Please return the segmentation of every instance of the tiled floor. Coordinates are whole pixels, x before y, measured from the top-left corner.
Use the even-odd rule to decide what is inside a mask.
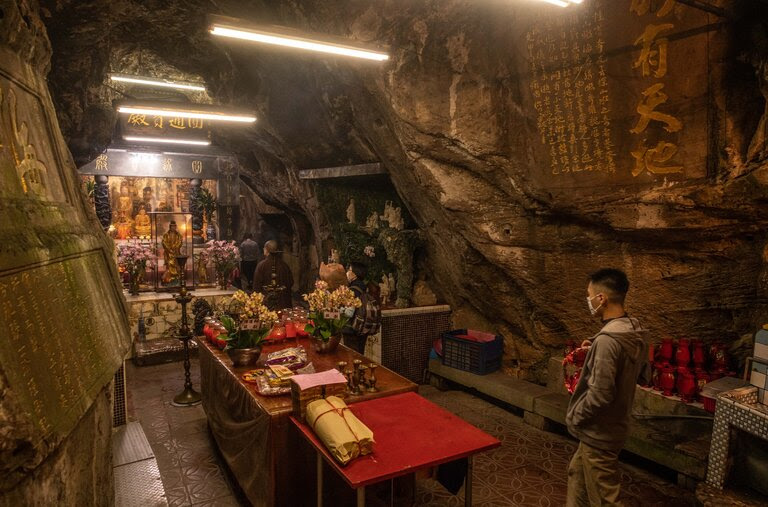
[[[205,415],[201,407],[183,408],[171,406],[170,401],[183,387],[183,368],[181,362],[145,367],[126,366],[128,420],[139,420],[156,456],[169,504],[173,506],[192,505],[234,506],[247,504],[230,482],[207,430]],[[503,441],[502,448],[475,457],[474,506],[564,506],[566,488],[566,467],[575,447],[574,441],[569,438],[535,429],[523,422],[521,418],[472,395],[457,391],[440,391],[428,386],[421,386],[421,394]],[[693,505],[693,494],[639,469],[623,464],[622,477],[624,502],[630,506]],[[424,479],[417,482],[417,506],[447,506],[464,504],[463,490],[454,497],[433,479]],[[199,372],[193,360],[193,384],[199,389]]]

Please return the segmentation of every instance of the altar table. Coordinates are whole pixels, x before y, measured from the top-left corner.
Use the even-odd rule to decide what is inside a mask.
[[[289,419],[292,409],[290,394],[273,397],[265,397],[258,394],[256,386],[242,381],[241,374],[255,367],[233,367],[228,355],[211,345],[202,337],[198,336],[202,402],[212,434],[221,453],[248,499],[256,506],[307,506],[307,498],[314,498],[314,481],[316,462],[310,446],[293,430]],[[348,404],[417,390],[417,385],[382,366],[376,370],[378,392],[344,398]],[[336,352],[329,354],[314,353],[309,339],[299,339],[299,343],[308,351],[308,358],[317,372],[335,368],[337,362],[359,359],[368,364],[369,360],[341,344]],[[295,345],[295,339],[279,344],[264,345],[259,363],[271,352]]]
[[[472,455],[501,446],[500,441],[415,393],[410,392],[394,396],[349,405],[349,410],[374,433],[373,453],[356,458],[345,466],[340,465],[330,454],[311,428],[294,417],[290,419],[317,451],[318,487],[317,501],[318,507],[322,506],[322,460],[329,464],[346,482],[350,487],[357,490],[357,507],[365,506],[365,487],[373,484],[461,458],[468,458],[468,466],[465,487],[465,505],[472,506]]]

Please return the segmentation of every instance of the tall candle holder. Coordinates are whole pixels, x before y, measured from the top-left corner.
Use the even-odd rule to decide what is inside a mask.
[[[184,255],[180,255],[175,257],[180,271],[180,288],[178,294],[174,295],[174,300],[181,305],[181,310],[182,314],[179,335],[179,339],[183,342],[184,348],[184,363],[185,377],[184,390],[173,398],[173,405],[178,406],[191,406],[200,403],[201,399],[201,395],[193,389],[190,373],[190,367],[189,342],[192,337],[187,318],[187,304],[192,301],[193,297],[186,289],[185,276],[185,268],[188,256]]]

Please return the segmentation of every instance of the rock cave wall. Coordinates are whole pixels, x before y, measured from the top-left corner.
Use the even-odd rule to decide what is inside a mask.
[[[588,337],[596,328],[583,301],[586,274],[605,265],[626,270],[632,283],[628,308],[658,335],[732,341],[761,324],[766,310],[765,276],[767,152],[766,141],[767,56],[765,7],[757,2],[711,2],[727,11],[726,18],[678,3],[587,0],[578,8],[564,10],[534,2],[436,0],[419,2],[289,1],[209,1],[167,2],[50,0],[41,3],[55,53],[50,78],[63,129],[77,160],[89,160],[105,145],[103,129],[94,132],[91,116],[110,118],[110,105],[99,101],[107,71],[115,71],[116,56],[151,51],[173,70],[204,79],[215,102],[254,109],[261,120],[251,132],[222,132],[217,142],[238,154],[246,183],[267,203],[288,213],[306,237],[308,270],[313,271],[332,227],[313,188],[297,178],[298,169],[381,161],[426,241],[426,266],[439,290],[454,308],[456,324],[495,329],[506,336],[507,371],[540,380],[548,357],[559,352],[566,340]],[[212,41],[204,31],[209,12],[387,44],[393,58],[381,66]],[[566,81],[580,92],[577,102],[566,93]],[[664,65],[657,57],[641,51],[647,41],[649,51],[664,52]],[[649,26],[664,26],[654,34],[645,33]],[[646,124],[638,109],[644,103]]]

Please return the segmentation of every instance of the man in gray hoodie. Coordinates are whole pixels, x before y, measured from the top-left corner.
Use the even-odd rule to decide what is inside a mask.
[[[647,331],[642,328],[638,320],[627,316],[623,302],[630,286],[626,274],[616,269],[602,269],[590,275],[587,290],[587,303],[591,314],[600,318],[604,324],[601,331],[581,345],[589,348],[579,380],[568,407],[566,421],[569,432],[580,441],[568,469],[567,507],[586,506],[619,505],[620,483],[618,469],[618,455],[625,442],[629,429],[629,421],[637,382],[647,380]]]

